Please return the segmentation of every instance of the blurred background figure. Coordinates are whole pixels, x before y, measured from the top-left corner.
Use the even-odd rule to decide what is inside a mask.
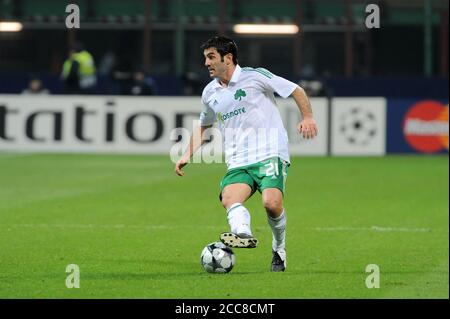
[[[191,72],[186,72],[182,77],[182,81],[184,86],[183,91],[184,95],[201,95],[202,93],[203,88],[203,84],[200,77],[197,73]]]
[[[298,83],[302,80],[322,82],[335,97],[378,96],[402,98],[448,98],[448,23],[449,1],[445,0],[350,0],[267,0],[238,1],[234,0],[136,0],[80,1],[84,21],[90,27],[74,32],[61,29],[59,22],[67,17],[60,0],[0,0],[0,19],[26,23],[28,27],[15,31],[0,31],[0,93],[20,93],[29,80],[29,74],[39,74],[51,94],[72,93],[93,93],[101,95],[130,95],[132,87],[142,88],[154,80],[158,95],[175,96],[200,96],[203,88],[209,81],[205,67],[199,56],[198,48],[205,39],[214,34],[222,34],[234,37],[239,44],[242,65],[256,68],[262,65],[273,65],[272,72]],[[365,24],[369,14],[366,10],[370,4],[376,4],[380,10],[380,28],[370,28]],[[297,28],[279,31],[271,28],[249,31],[236,28],[242,24],[284,25]],[[151,79],[135,85],[132,74],[138,68],[151,72]],[[72,53],[64,64],[67,53],[64,45],[82,42],[86,49],[70,46]],[[140,94],[148,90],[134,89]],[[316,84],[312,83],[311,91],[315,90]],[[61,67],[63,63],[64,67],[61,80]]]
[[[114,52],[110,50],[103,55],[103,56],[100,60],[98,70],[98,75],[101,76],[111,76],[114,69],[117,63],[117,58]]]
[[[94,94],[97,83],[96,69],[93,57],[84,47],[83,43],[78,42],[70,49],[68,58],[64,63],[61,77],[64,83],[64,93],[69,94]]]
[[[146,96],[157,95],[156,84],[154,79],[141,70],[138,70],[133,73],[132,78],[132,82],[128,90],[126,95]]]
[[[22,91],[22,94],[39,94],[43,95],[51,93],[49,91],[49,90],[44,87],[42,81],[38,78],[37,77],[33,77],[30,81],[28,87]]]
[[[324,81],[320,80],[300,80],[298,83],[299,87],[300,86],[306,91],[309,96],[324,97],[329,97],[332,95],[329,89]]]

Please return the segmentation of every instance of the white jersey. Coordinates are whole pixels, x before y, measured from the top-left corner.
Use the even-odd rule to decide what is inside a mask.
[[[226,163],[229,169],[235,168],[256,163],[272,157],[279,157],[289,163],[288,138],[274,96],[274,92],[284,98],[290,96],[297,86],[297,84],[275,75],[262,68],[241,68],[238,64],[227,87],[222,87],[216,78],[203,89],[202,100],[204,108],[200,115],[200,122],[202,126],[208,126],[213,124],[217,121],[222,134]]]

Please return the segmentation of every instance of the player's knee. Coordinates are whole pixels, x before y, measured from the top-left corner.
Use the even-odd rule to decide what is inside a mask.
[[[266,211],[268,215],[275,218],[282,214],[283,209],[282,202],[282,201],[275,199],[266,199],[268,200],[264,200],[263,204]]]
[[[233,203],[233,198],[229,196],[224,195],[226,196],[222,196],[221,201],[222,204],[225,209],[228,209],[234,202]]]
[[[222,206],[226,209],[227,209],[228,201],[227,201],[224,199],[222,199],[221,204],[222,202]]]

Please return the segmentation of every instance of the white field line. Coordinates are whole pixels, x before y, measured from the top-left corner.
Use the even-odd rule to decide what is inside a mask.
[[[0,159],[9,159],[18,158],[29,157],[33,155],[34,154],[26,153],[19,153],[15,154],[1,153],[0,151]]]
[[[221,226],[195,225],[135,225],[113,224],[108,225],[94,224],[11,224],[9,225],[0,225],[0,227],[7,227],[30,228],[49,228],[72,229],[137,229],[160,230],[158,229],[164,230],[190,228],[216,229]]]
[[[386,232],[431,232],[431,228],[416,228],[394,227],[388,227],[373,226],[369,227],[319,227],[313,228],[314,230],[321,231],[365,231]]]
[[[39,224],[0,224],[0,227],[35,228],[48,228],[71,229],[132,229],[155,230],[168,230],[187,229],[191,228],[198,229],[222,229],[226,231],[228,227],[219,225],[215,226],[209,225],[163,225],[159,224],[151,225],[136,225],[114,224],[104,225],[106,224],[44,224]],[[322,227],[308,228],[317,231],[327,231],[331,232],[342,231],[364,231],[387,232],[432,232],[431,228],[415,228],[393,227],[387,227],[374,226],[370,227]],[[265,228],[258,226],[254,229],[260,230]]]

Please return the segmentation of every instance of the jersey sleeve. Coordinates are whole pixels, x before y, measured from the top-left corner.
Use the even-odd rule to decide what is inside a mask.
[[[214,124],[216,120],[216,115],[214,111],[211,107],[210,108],[202,95],[202,102],[203,108],[200,114],[200,125],[203,126],[209,126]]]
[[[267,90],[271,92],[275,92],[283,98],[288,98],[297,87],[298,85],[288,80],[274,74],[273,74],[267,70],[262,68],[257,68],[259,69],[255,69],[259,85],[265,90]]]

